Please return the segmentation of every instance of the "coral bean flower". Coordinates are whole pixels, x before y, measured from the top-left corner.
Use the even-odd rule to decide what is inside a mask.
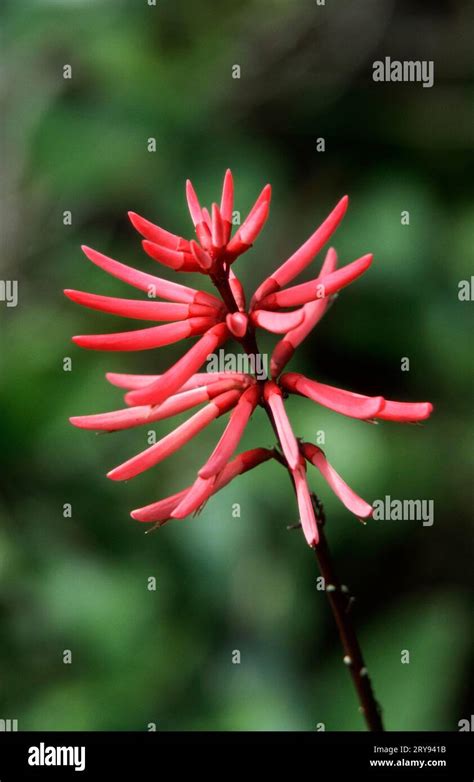
[[[295,372],[282,372],[297,348],[324,315],[335,294],[362,275],[373,262],[369,253],[337,269],[337,252],[329,247],[318,276],[306,283],[289,285],[311,263],[335,233],[347,209],[348,199],[343,197],[316,231],[258,287],[247,307],[244,290],[232,267],[237,258],[250,249],[269,216],[271,188],[265,185],[245,220],[232,235],[234,192],[233,179],[229,169],[225,175],[220,204],[214,203],[209,210],[201,205],[190,181],[186,183],[186,196],[197,239],[187,239],[168,231],[130,211],[130,221],[143,238],[142,246],[149,258],[176,272],[195,272],[208,277],[216,290],[215,294],[134,269],[88,247],[82,247],[87,258],[104,271],[146,294],[146,298],[130,299],[103,296],[68,289],[64,293],[74,302],[103,313],[162,324],[116,333],[72,337],[77,346],[96,350],[129,351],[154,349],[192,337],[199,337],[177,362],[161,375],[106,374],[110,383],[125,390],[125,407],[110,412],[72,417],[70,422],[79,428],[111,432],[163,420],[200,406],[195,413],[157,442],[111,470],[107,476],[113,480],[127,480],[151,468],[185,446],[215,419],[228,414],[228,424],[212,452],[205,458],[193,483],[177,493],[131,512],[132,518],[159,526],[172,519],[181,519],[200,510],[210,497],[238,476],[273,458],[286,466],[294,487],[303,532],[310,547],[318,544],[318,528],[307,478],[307,465],[313,465],[345,507],[359,519],[369,518],[373,509],[344,482],[319,448],[295,436],[285,408],[285,398],[290,394],[301,395],[335,412],[355,419],[412,422],[425,420],[432,412],[432,404],[395,402],[381,396],[369,397],[327,385]],[[257,332],[260,328],[281,336],[270,358],[270,376],[265,380],[244,372],[202,372],[207,357],[232,337],[249,354],[258,354]],[[245,429],[257,407],[265,410],[274,430],[278,445],[273,450],[257,447],[235,455]]]

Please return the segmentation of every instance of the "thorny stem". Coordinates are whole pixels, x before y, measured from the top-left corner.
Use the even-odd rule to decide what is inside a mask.
[[[351,616],[351,611],[353,600],[347,587],[341,583],[337,575],[324,531],[325,517],[322,505],[316,496],[312,494],[313,506],[318,523],[319,541],[314,550],[317,562],[325,583],[325,589],[338,630],[345,654],[344,661],[348,668],[360,703],[360,709],[370,731],[379,732],[384,730],[380,706],[376,700],[358,639]]]
[[[351,615],[351,609],[354,598],[350,594],[348,588],[338,579],[324,530],[325,518],[323,507],[316,495],[312,494],[312,500],[319,531],[319,540],[314,550],[319,569],[324,579],[326,593],[338,630],[344,653],[343,661],[348,668],[359,700],[359,708],[370,731],[379,732],[384,731],[380,707],[375,697]],[[212,281],[221,294],[223,300],[230,312],[238,311],[228,280],[228,275],[225,271],[222,275],[212,277]],[[254,330],[250,329],[240,342],[246,353],[256,355],[258,351]],[[274,449],[274,457],[287,470],[294,489],[293,476],[282,451]],[[270,407],[262,402],[276,436],[280,450],[281,445],[275,422]]]

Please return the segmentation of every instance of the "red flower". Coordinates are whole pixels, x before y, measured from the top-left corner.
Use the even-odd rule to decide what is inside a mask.
[[[99,350],[124,351],[156,348],[198,335],[198,341],[162,375],[132,375],[108,373],[108,382],[125,389],[125,408],[107,413],[70,418],[72,424],[83,429],[115,431],[161,420],[203,404],[201,409],[155,444],[108,472],[109,479],[126,480],[152,467],[182,447],[219,416],[229,413],[229,422],[215,448],[202,465],[193,484],[174,495],[132,512],[132,518],[161,525],[171,518],[182,518],[200,509],[209,498],[237,476],[273,457],[287,466],[294,485],[303,530],[310,547],[318,543],[318,530],[306,474],[306,462],[315,466],[346,508],[363,520],[371,515],[372,507],[353,492],[333,468],[317,446],[296,440],[283,403],[287,393],[300,394],[342,415],[368,420],[421,421],[433,411],[431,403],[404,403],[360,395],[311,380],[298,373],[281,373],[297,347],[323,316],[335,294],[367,270],[373,259],[368,254],[338,269],[335,249],[329,248],[319,275],[312,281],[290,287],[285,287],[308,266],[334,233],[346,211],[348,200],[345,196],[311,237],[258,288],[247,310],[244,291],[231,266],[251,246],[268,218],[271,194],[270,185],[265,186],[246,219],[232,237],[233,182],[230,170],[225,176],[220,206],[214,203],[210,212],[201,206],[189,180],[186,186],[187,199],[198,242],[169,232],[131,212],[130,221],[144,238],[142,244],[149,257],[176,271],[197,272],[208,275],[221,297],[133,269],[85,246],[84,254],[101,269],[147,294],[146,300],[112,298],[73,290],[64,291],[70,299],[92,309],[134,319],[166,324],[112,334],[76,336],[73,340],[78,346]],[[270,378],[264,380],[242,372],[199,372],[209,355],[233,336],[249,354],[257,353],[256,327],[284,335],[275,346],[270,361]],[[258,448],[234,456],[245,429],[258,405],[265,409],[274,428],[281,451]]]

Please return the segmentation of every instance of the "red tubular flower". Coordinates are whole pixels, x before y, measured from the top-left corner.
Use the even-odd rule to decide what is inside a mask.
[[[143,238],[142,247],[151,259],[174,271],[195,272],[209,277],[219,296],[131,268],[88,247],[83,247],[86,257],[102,270],[145,293],[146,299],[124,299],[71,290],[64,291],[70,300],[90,309],[130,319],[165,323],[130,331],[73,337],[73,341],[81,347],[97,350],[122,351],[154,349],[187,338],[199,337],[196,343],[165,373],[153,375],[107,373],[108,382],[125,390],[126,407],[106,413],[71,417],[71,423],[84,430],[117,431],[163,420],[201,405],[205,405],[156,443],[107,473],[112,480],[127,480],[152,467],[180,449],[218,417],[231,413],[225,430],[191,486],[167,498],[131,512],[133,518],[160,526],[171,518],[180,519],[201,509],[210,497],[236,477],[274,457],[287,467],[294,485],[303,532],[310,547],[318,544],[318,528],[306,472],[306,461],[314,465],[348,510],[362,520],[371,516],[372,507],[354,493],[340,477],[317,446],[297,441],[283,403],[287,394],[300,394],[338,413],[363,420],[422,421],[432,413],[432,404],[388,401],[383,396],[369,397],[329,386],[293,372],[281,374],[297,348],[324,315],[336,293],[360,277],[373,263],[370,253],[338,269],[335,249],[329,248],[318,276],[309,282],[287,287],[314,259],[339,226],[349,203],[345,196],[311,237],[258,288],[247,310],[244,288],[230,265],[251,247],[268,218],[271,195],[270,185],[265,186],[243,223],[232,236],[234,186],[231,171],[226,172],[219,205],[214,202],[210,209],[202,207],[190,181],[186,185],[186,196],[197,239],[185,239],[130,211],[130,221]],[[206,372],[200,371],[209,356],[233,336],[249,354],[257,352],[256,328],[283,335],[274,348],[270,362],[270,377],[264,380],[239,371]],[[258,448],[233,456],[257,406],[264,408],[276,433],[281,451]]]
[[[297,347],[307,336],[321,319],[328,308],[331,301],[330,297],[325,297],[316,300],[303,306],[304,317],[302,323],[298,326],[290,330],[280,342],[278,342],[273,351],[270,362],[270,372],[272,378],[276,378],[292,357]],[[337,263],[337,255],[334,249],[330,248],[327,253],[318,280],[335,270]]]
[[[328,297],[336,293],[362,275],[369,267],[373,259],[373,254],[368,254],[345,266],[326,275],[320,275],[314,280],[267,295],[262,301],[260,305],[272,308],[277,307],[284,307],[299,306],[315,300]]]
[[[219,395],[203,408],[169,434],[147,449],[133,457],[109,472],[108,477],[114,480],[126,480],[137,475],[155,465],[173,453],[178,450],[210,423],[233,407],[239,399],[240,391],[232,390]]]
[[[283,395],[279,386],[274,381],[267,381],[264,386],[264,399],[270,408],[283,452],[286,460],[291,470],[295,470],[300,461],[299,447],[287,416],[283,402]]]
[[[380,397],[371,397],[365,396],[313,381],[297,373],[286,373],[280,377],[281,386],[288,391],[306,396],[312,400],[330,409],[350,417],[368,420],[377,418],[402,422],[414,422],[424,420],[429,417],[433,408],[430,403],[411,403],[393,402]]]
[[[304,459],[300,459],[298,466],[292,471],[301,523],[304,535],[307,542],[310,547],[316,546],[319,539],[319,535],[311,495],[307,481],[306,470]]]
[[[286,285],[303,271],[312,261],[333,234],[343,218],[348,205],[348,197],[345,195],[322,224],[301,247],[268,278],[259,287],[253,297],[253,304],[258,303],[267,296]]]
[[[214,482],[208,496],[210,496],[220,490],[237,476],[272,458],[273,451],[263,448],[256,448],[242,453],[230,462],[226,466],[219,476]],[[147,522],[155,522],[161,525],[170,519],[177,508],[182,499],[189,495],[193,487],[189,487],[169,497],[131,512],[131,516],[138,521]],[[201,505],[206,501],[202,498]],[[189,513],[194,512],[190,509]]]
[[[359,497],[343,480],[327,460],[322,450],[313,444],[305,443],[302,446],[302,452],[305,458],[315,466],[323,476],[333,491],[350,512],[363,520],[371,516],[373,511],[372,506]]]
[[[225,466],[236,449],[253,412],[260,399],[260,389],[255,385],[249,388],[241,394],[240,398],[230,416],[229,422],[216,447],[204,466],[200,469],[198,475],[204,479],[210,478],[218,474]]]

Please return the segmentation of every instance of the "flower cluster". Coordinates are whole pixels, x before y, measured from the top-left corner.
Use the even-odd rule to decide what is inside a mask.
[[[288,394],[299,394],[338,413],[357,419],[414,422],[428,418],[433,408],[429,403],[405,403],[357,394],[312,380],[298,373],[282,372],[295,351],[323,316],[335,294],[366,271],[373,260],[370,253],[338,269],[335,249],[329,248],[318,276],[306,283],[289,285],[313,260],[337,229],[347,209],[348,197],[343,197],[317,230],[259,286],[247,307],[244,290],[232,267],[237,258],[251,247],[268,218],[272,188],[265,186],[246,219],[232,236],[234,191],[231,171],[226,171],[220,205],[214,203],[210,211],[201,206],[191,183],[187,181],[186,196],[197,239],[189,240],[169,232],[132,212],[129,219],[143,238],[142,247],[153,260],[174,270],[208,275],[219,296],[131,268],[86,246],[82,249],[89,260],[109,274],[146,293],[146,299],[121,299],[66,289],[68,298],[89,308],[133,319],[165,324],[112,334],[76,336],[72,339],[79,346],[95,350],[134,351],[161,347],[196,335],[200,339],[167,371],[159,375],[106,374],[110,383],[126,390],[125,408],[101,414],[74,417],[69,420],[80,429],[115,431],[155,422],[202,405],[189,419],[151,446],[107,473],[112,480],[127,480],[158,464],[183,446],[217,418],[230,412],[228,423],[215,448],[198,471],[195,482],[178,493],[131,512],[132,518],[157,525],[198,512],[212,495],[241,474],[274,457],[285,464],[293,479],[303,531],[310,547],[318,543],[318,530],[306,474],[307,463],[314,465],[345,506],[361,520],[371,516],[372,507],[352,491],[327,460],[320,447],[296,439],[283,404]],[[200,372],[208,356],[233,336],[248,353],[257,352],[256,331],[260,328],[281,335],[270,358],[270,377],[263,381],[241,372]],[[234,456],[247,424],[258,405],[266,410],[278,438],[278,449],[255,448]]]

